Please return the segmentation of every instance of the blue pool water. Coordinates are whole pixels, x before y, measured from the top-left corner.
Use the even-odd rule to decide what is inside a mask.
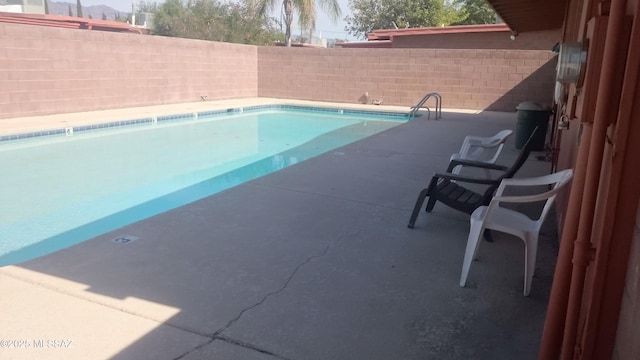
[[[265,110],[257,112],[229,113],[141,124],[104,130],[74,132],[72,136],[42,136],[25,140],[0,142],[0,200],[0,266],[17,263],[62,249],[123,226],[197,200],[395,126],[407,118],[397,116],[302,110]]]

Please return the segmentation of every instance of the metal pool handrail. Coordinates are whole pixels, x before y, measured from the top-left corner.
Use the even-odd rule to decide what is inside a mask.
[[[441,95],[436,92],[432,92],[425,95],[417,105],[411,107],[408,115],[410,120],[415,116],[419,109],[423,108],[423,105],[432,97],[436,99],[435,112],[435,118],[436,120],[441,118],[442,104],[442,99]],[[430,119],[430,108],[425,106],[428,112],[428,119]]]

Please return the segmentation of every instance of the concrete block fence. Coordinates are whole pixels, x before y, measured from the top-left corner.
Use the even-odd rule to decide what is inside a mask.
[[[342,102],[356,102],[367,91],[371,98],[382,99],[384,104],[410,106],[416,104],[426,93],[437,92],[442,95],[444,107],[449,108],[507,111],[513,111],[520,102],[528,100],[546,103],[550,103],[554,85],[556,56],[551,51],[531,50],[490,50],[398,49],[322,49],[259,47],[258,55],[259,96],[269,97]]]
[[[3,23],[0,27],[0,118],[5,118],[199,101],[204,97],[209,100],[217,100],[259,96],[292,99],[354,103],[367,91],[372,98],[381,99],[385,105],[413,106],[426,92],[441,92],[445,108],[481,109],[512,111],[519,102],[529,100],[549,103],[553,91],[556,56],[552,52],[543,50],[405,49],[330,49],[263,47],[134,34],[126,34]]]

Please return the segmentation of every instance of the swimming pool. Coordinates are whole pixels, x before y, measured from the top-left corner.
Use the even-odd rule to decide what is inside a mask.
[[[130,120],[119,122],[0,137],[0,200],[0,266],[17,263],[56,251],[126,225],[189,203],[395,126],[408,119],[405,114],[399,114],[288,106],[240,108]]]

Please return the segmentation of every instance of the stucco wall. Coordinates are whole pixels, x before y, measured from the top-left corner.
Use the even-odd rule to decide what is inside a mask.
[[[199,101],[201,96],[207,96],[209,100],[257,96],[257,47],[250,46],[183,39],[127,34],[1,23],[0,28],[0,118],[13,117],[173,103]]]
[[[383,99],[384,104],[410,106],[415,104],[428,92],[439,92],[443,98],[443,106],[448,108],[481,109],[513,111],[519,102],[529,100],[550,104],[554,85],[556,56],[549,51],[407,49],[324,49],[261,47],[258,51],[259,96],[269,97],[342,102],[355,102],[367,91],[372,98]]]

